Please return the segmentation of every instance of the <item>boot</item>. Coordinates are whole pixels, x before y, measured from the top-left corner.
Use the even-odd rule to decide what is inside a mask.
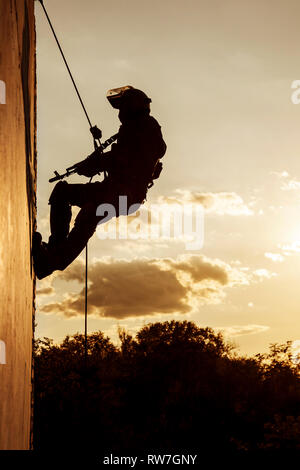
[[[38,279],[42,279],[45,277],[50,275],[55,269],[55,264],[54,266],[55,258],[52,253],[49,249],[47,244],[42,241],[42,235],[38,232],[34,232],[32,242],[32,251],[33,261],[35,273]]]

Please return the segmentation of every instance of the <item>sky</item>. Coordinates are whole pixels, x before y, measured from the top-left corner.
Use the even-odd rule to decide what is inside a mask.
[[[151,111],[160,124],[167,147],[162,175],[149,191],[146,204],[137,216],[153,214],[153,224],[159,226],[158,213],[162,204],[171,214],[175,204],[203,209],[203,247],[188,250],[185,237],[160,236],[156,238],[99,239],[98,230],[89,243],[89,332],[101,330],[116,342],[119,326],[133,334],[147,323],[174,319],[194,321],[200,327],[210,326],[234,343],[242,354],[250,355],[266,351],[271,343],[295,342],[299,346],[300,334],[299,304],[300,234],[300,108],[292,98],[294,81],[300,79],[299,24],[300,5],[298,1],[257,0],[151,1],[44,0],[93,124],[101,128],[105,139],[116,132],[120,125],[116,112],[105,98],[107,89],[130,84],[146,92],[152,98]],[[37,146],[38,154],[38,228],[46,242],[49,235],[49,197],[54,186],[47,182],[55,170],[61,171],[92,152],[92,142],[89,127],[73,88],[40,5],[36,1],[38,118]],[[68,334],[84,331],[83,294],[84,254],[63,272],[58,271],[37,284],[36,337],[49,337],[59,342]],[[71,176],[69,182],[88,182],[84,177]],[[136,219],[132,216],[128,221],[133,233]]]

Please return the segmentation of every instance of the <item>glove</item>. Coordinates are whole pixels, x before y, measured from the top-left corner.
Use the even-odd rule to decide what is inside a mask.
[[[95,175],[100,172],[99,166],[99,162],[98,158],[96,158],[90,157],[85,160],[79,164],[76,170],[78,175],[89,177],[89,178],[94,176]]]
[[[90,128],[90,132],[92,133],[94,139],[101,139],[102,135],[102,131],[96,126],[94,126]]]

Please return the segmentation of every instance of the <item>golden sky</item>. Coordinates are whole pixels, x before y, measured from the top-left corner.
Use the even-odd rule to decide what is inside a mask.
[[[300,5],[298,1],[240,0],[179,0],[149,1],[44,0],[45,5],[56,29],[93,123],[101,127],[105,139],[115,133],[119,126],[117,115],[105,98],[107,89],[129,84],[145,91],[152,99],[152,114],[160,123],[168,148],[161,177],[149,192],[148,204],[179,201],[202,205],[204,209],[204,244],[201,250],[188,251],[182,239],[132,240],[101,240],[95,235],[89,244],[90,270],[89,331],[101,330],[116,339],[118,324],[133,332],[150,321],[186,319],[224,331],[228,339],[235,342],[243,353],[251,354],[264,351],[270,343],[300,339],[300,290],[298,286],[300,262],[300,107],[291,102],[292,82],[300,78],[300,32],[299,23]],[[54,169],[60,171],[92,152],[92,143],[87,123],[40,6],[36,1],[38,95],[38,227],[47,241],[49,233],[47,202],[53,186],[47,182]],[[45,336],[60,340],[66,335],[83,330],[83,262],[81,257],[66,270],[38,283],[37,337]],[[86,178],[74,176],[68,182],[86,182]]]

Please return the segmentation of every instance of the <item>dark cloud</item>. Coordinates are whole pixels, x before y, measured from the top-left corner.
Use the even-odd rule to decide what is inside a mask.
[[[136,317],[157,314],[186,313],[191,311],[191,303],[194,298],[214,301],[223,295],[223,287],[230,283],[230,266],[223,264],[219,264],[204,257],[195,255],[182,257],[177,260],[167,259],[149,259],[145,258],[130,260],[97,260],[89,267],[89,312],[104,317],[111,317],[121,319],[132,316]],[[84,310],[84,287],[79,293],[71,294],[60,302],[50,303],[40,308],[45,313],[61,313],[68,317],[83,314]],[[83,284],[84,276],[84,267],[82,262],[78,260],[59,276],[66,281],[77,281]]]
[[[190,274],[193,282],[197,283],[206,280],[212,280],[217,282],[225,286],[229,281],[229,276],[226,268],[220,264],[215,263],[202,256],[192,255],[181,261],[170,261],[171,266],[176,270],[185,272]]]

